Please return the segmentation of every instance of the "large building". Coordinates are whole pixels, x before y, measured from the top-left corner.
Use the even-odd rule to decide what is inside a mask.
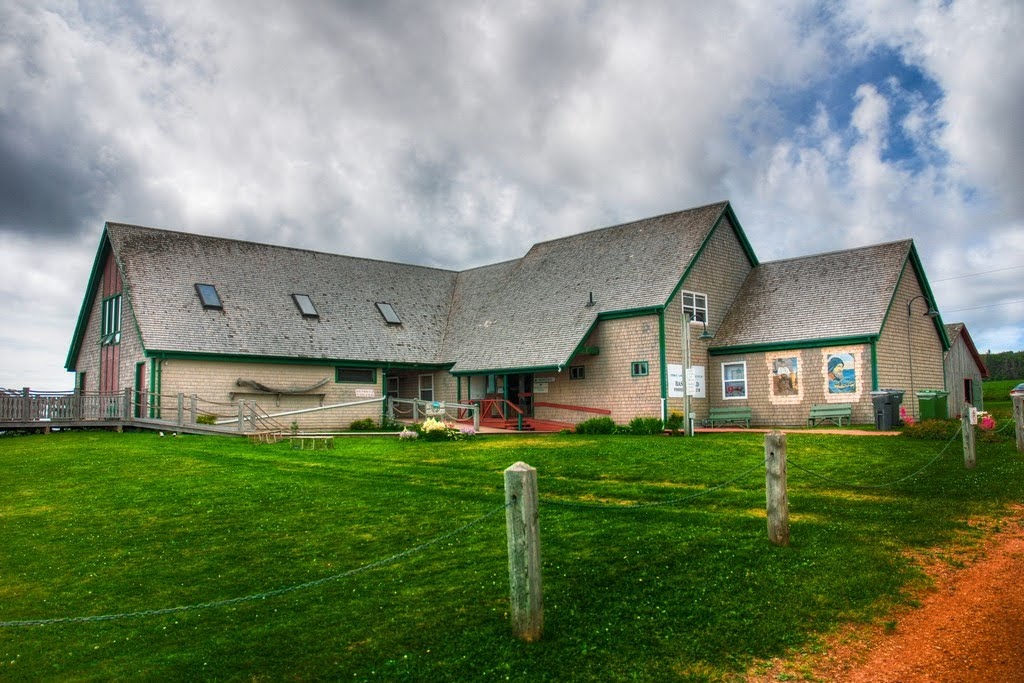
[[[872,390],[896,388],[905,391],[904,406],[916,413],[915,388],[944,388],[943,355],[950,345],[912,240],[760,264],[728,201],[535,244],[522,258],[458,272],[113,223],[105,224],[67,360],[81,391],[134,391],[138,416],[153,415],[168,394],[198,395],[201,411],[230,414],[239,398],[258,400],[268,411],[288,412],[322,405],[342,408],[297,414],[302,428],[338,428],[365,417],[380,419],[383,396],[450,402],[507,401],[536,419],[573,423],[603,414],[622,424],[636,417],[666,417],[689,406],[699,422],[721,407],[748,407],[754,425],[805,425],[812,405],[850,405],[854,423],[875,423]]]

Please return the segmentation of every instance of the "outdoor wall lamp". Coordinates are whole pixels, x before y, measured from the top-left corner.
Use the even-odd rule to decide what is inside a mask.
[[[939,312],[924,294],[920,294],[911,298],[907,303],[907,312],[908,320],[907,337],[908,355],[910,374],[910,386],[911,394],[914,398],[910,400],[916,400],[914,381],[914,365],[912,351],[913,346],[912,339],[912,304],[918,299],[924,299],[927,305],[927,311],[922,315],[933,319],[939,317]],[[915,409],[918,415],[920,411]],[[914,402],[912,405],[918,405]]]

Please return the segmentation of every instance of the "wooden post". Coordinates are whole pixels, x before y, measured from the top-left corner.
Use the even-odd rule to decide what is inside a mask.
[[[198,406],[198,398],[196,394],[192,394],[190,397],[190,419],[189,424],[193,425],[197,424]]]
[[[245,412],[245,400],[243,399],[239,401],[238,410],[238,431],[243,434],[245,430],[244,426]]]
[[[962,409],[962,428],[964,455],[964,464],[966,469],[974,469],[976,464],[975,437],[975,428],[971,419],[973,408],[970,403],[964,403]]]
[[[1024,452],[1024,396],[1012,396],[1013,408],[1013,412],[1015,424],[1016,442],[1016,447],[1018,452]]]
[[[788,503],[786,473],[786,435],[778,431],[771,431],[765,435],[766,494],[768,535],[771,543],[781,546],[789,546]]]
[[[122,404],[123,415],[121,416],[122,421],[131,421],[133,414],[133,393],[131,387],[126,387],[124,390],[124,398]]]
[[[538,500],[536,469],[523,462],[517,462],[504,471],[511,606],[511,615],[513,634],[520,639],[529,642],[537,641],[541,638],[543,627],[543,601],[541,575]]]
[[[179,427],[184,426],[184,395],[182,392],[178,392],[177,397],[177,424]]]
[[[27,422],[33,420],[32,412],[30,387],[23,387],[22,392],[22,419]]]
[[[473,410],[473,414],[474,432],[479,434],[480,428],[480,413],[481,409],[480,404],[476,404]]]

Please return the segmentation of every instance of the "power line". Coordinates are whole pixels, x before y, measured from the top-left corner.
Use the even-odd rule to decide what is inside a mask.
[[[993,273],[1017,269],[1024,268],[1024,265],[1019,265],[978,272],[931,280],[934,283],[947,281],[971,277]]]
[[[945,313],[949,313],[973,310],[997,306],[1015,304],[1024,303],[1024,300],[1012,301],[1000,302],[956,309],[946,310]]]

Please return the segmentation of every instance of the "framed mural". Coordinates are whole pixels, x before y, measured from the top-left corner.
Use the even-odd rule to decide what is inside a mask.
[[[861,393],[862,381],[858,359],[860,348],[848,348],[846,349],[831,349],[823,351],[824,390],[826,401],[837,402],[849,402],[858,400]]]
[[[769,368],[770,389],[769,394],[771,402],[775,404],[800,403],[803,395],[799,356],[770,356],[766,358]]]

